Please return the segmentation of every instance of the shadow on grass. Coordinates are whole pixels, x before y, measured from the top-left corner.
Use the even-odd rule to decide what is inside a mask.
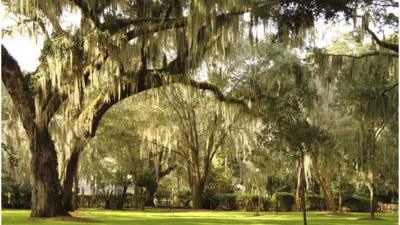
[[[74,216],[58,216],[60,217],[48,218],[29,218],[30,220],[35,221],[56,221],[69,222],[86,223],[98,223],[102,221],[95,219],[91,218],[87,218]]]
[[[283,213],[276,215],[273,213],[264,213],[260,216],[256,217],[251,213],[241,212],[203,211],[177,211],[174,215],[169,211],[152,210],[144,211],[125,211],[83,210],[72,214],[76,217],[63,218],[43,219],[29,219],[29,211],[3,211],[3,224],[10,225],[67,225],[100,224],[98,225],[262,225],[302,225],[302,218],[300,213]],[[358,220],[369,215],[365,213],[356,213],[344,216],[335,216],[322,212],[311,212],[308,217],[309,225],[393,225],[398,224],[397,218],[397,214],[382,214],[376,215],[385,220]]]

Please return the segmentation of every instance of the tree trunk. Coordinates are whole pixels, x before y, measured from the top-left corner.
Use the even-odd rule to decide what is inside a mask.
[[[57,154],[55,150],[54,144],[50,137],[47,128],[37,128],[32,138],[30,136],[31,144],[30,146],[32,154],[31,163],[31,174],[32,196],[31,217],[54,217],[58,215],[68,215],[67,211],[62,207],[61,194],[61,186],[58,178],[57,161]]]
[[[370,196],[370,216],[371,218],[375,218],[375,185],[373,181],[372,181],[370,185],[369,184]]]
[[[296,190],[296,211],[301,211],[302,207],[301,194],[301,183],[302,179],[301,178],[302,174],[301,173],[302,169],[301,166],[299,166],[298,171],[297,179]]]
[[[79,208],[79,199],[78,201],[79,195],[79,180],[78,173],[75,174],[74,183],[74,187],[75,193],[74,191],[73,205],[73,209],[76,210]]]
[[[111,209],[111,200],[113,193],[111,189],[108,189],[105,194],[105,204],[104,209]]]
[[[146,195],[145,206],[155,207],[154,206],[154,197],[155,191],[151,190],[148,188],[146,188]]]
[[[342,180],[341,167],[339,164],[338,175],[338,183],[339,195],[338,204],[339,210],[339,214],[343,214],[343,191]]]
[[[301,186],[302,204],[303,220],[303,224],[306,225],[307,225],[306,205],[306,180],[304,166],[304,156],[302,153],[301,157],[300,168],[300,172],[302,179]]]
[[[333,192],[331,186],[332,182],[331,175],[328,173],[324,174],[324,178],[322,178],[320,172],[319,174],[318,168],[314,170],[316,175],[317,181],[323,192],[325,199],[326,200],[328,209],[334,213],[337,213],[335,204],[334,199]]]
[[[11,97],[21,119],[24,128],[28,136],[31,155],[31,170],[30,179],[32,188],[31,209],[31,217],[53,217],[59,215],[67,215],[67,212],[61,207],[60,184],[58,177],[57,162],[57,155],[54,144],[48,132],[48,123],[59,106],[61,101],[55,97],[56,100],[49,103],[44,111],[35,108],[33,95],[23,80],[26,78],[22,73],[17,62],[8,52],[6,48],[2,45],[2,61],[1,65],[2,69],[2,79],[3,83]],[[45,113],[42,115],[39,113]]]
[[[126,201],[127,193],[128,186],[126,185],[124,186],[123,187],[123,191],[120,197],[117,207],[117,209],[121,210],[121,208],[122,210]]]
[[[193,208],[196,209],[201,209],[203,208],[202,204],[203,200],[202,194],[203,194],[204,187],[203,183],[200,180],[196,181],[196,179],[193,183],[192,190],[192,198]]]
[[[65,210],[72,211],[74,210],[73,203],[73,195],[72,191],[74,178],[76,178],[80,151],[76,149],[74,149],[67,163],[67,166],[65,178],[63,185],[62,198],[62,205]]]

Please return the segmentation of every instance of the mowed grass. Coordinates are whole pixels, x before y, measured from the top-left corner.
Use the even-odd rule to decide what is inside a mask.
[[[7,225],[79,225],[83,224],[104,225],[220,225],[224,224],[231,225],[291,225],[302,224],[302,214],[294,212],[274,214],[269,212],[267,213],[263,212],[260,216],[255,217],[251,212],[225,211],[193,211],[181,210],[177,211],[173,214],[168,210],[148,209],[144,211],[131,211],[127,210],[119,211],[112,211],[88,209],[84,209],[73,213],[74,221],[68,218],[42,219],[33,219],[29,218],[30,211],[24,210],[2,210],[2,224]],[[336,216],[321,212],[308,212],[308,225],[342,225],[346,224],[357,225],[393,225],[398,224],[398,213],[378,213],[377,216],[382,220],[360,220],[360,218],[367,217],[369,213],[353,213],[343,216]]]

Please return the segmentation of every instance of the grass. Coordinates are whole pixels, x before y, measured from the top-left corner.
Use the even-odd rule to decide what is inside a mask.
[[[162,210],[154,209],[143,211],[113,211],[86,209],[73,212],[74,220],[79,220],[79,222],[64,218],[46,219],[33,219],[29,218],[29,211],[25,210],[2,210],[2,224],[7,225],[79,225],[83,224],[90,225],[163,225],[220,225],[224,224],[231,225],[293,225],[302,225],[302,217],[300,213],[293,212],[276,215],[273,213],[262,213],[261,216],[256,217],[250,212],[242,212],[234,211],[230,212],[220,211],[178,211],[173,214],[168,210]],[[360,218],[368,216],[368,213],[354,213],[344,216],[336,216],[321,212],[310,212],[308,215],[308,225],[343,225],[347,224],[356,225],[393,225],[398,224],[398,213],[378,213],[377,216],[382,220],[360,220]],[[86,221],[78,219],[84,217]]]

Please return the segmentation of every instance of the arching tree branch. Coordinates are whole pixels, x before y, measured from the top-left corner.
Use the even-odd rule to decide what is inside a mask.
[[[372,37],[375,42],[380,46],[384,48],[389,49],[398,53],[399,52],[399,48],[398,44],[389,43],[381,40],[378,37],[369,27],[365,27],[365,29]]]
[[[359,59],[367,57],[379,55],[383,55],[390,56],[398,58],[398,53],[388,52],[375,51],[371,52],[368,52],[360,54],[355,55],[349,54],[327,54],[325,55],[332,56],[338,56],[354,58]]]
[[[28,134],[34,130],[35,116],[35,110],[34,101],[31,93],[26,83],[24,83],[24,77],[17,62],[8,52],[6,48],[2,44],[1,48],[2,52],[2,80],[15,105],[17,109],[21,119],[24,127]]]

